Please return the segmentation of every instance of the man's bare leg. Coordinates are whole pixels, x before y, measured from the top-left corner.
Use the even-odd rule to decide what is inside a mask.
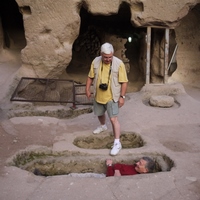
[[[120,140],[120,125],[117,117],[113,117],[111,118],[110,119],[110,120],[112,124],[114,136],[115,137],[114,144],[110,153],[110,154],[114,156],[118,154],[122,147]]]
[[[94,134],[98,134],[108,129],[107,128],[107,127],[105,123],[106,119],[105,114],[101,115],[103,116],[98,116],[99,121],[101,125],[102,126],[97,127],[93,132]]]
[[[120,139],[120,124],[117,117],[113,117],[111,118],[110,119],[112,125],[113,131],[113,132],[115,139]]]
[[[105,114],[101,116],[98,116],[99,121],[101,125],[105,125],[105,122],[106,118]]]

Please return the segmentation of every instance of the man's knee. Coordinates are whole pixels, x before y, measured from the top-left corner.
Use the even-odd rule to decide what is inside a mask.
[[[118,119],[116,115],[115,117],[111,117],[110,120],[112,124],[118,123]]]

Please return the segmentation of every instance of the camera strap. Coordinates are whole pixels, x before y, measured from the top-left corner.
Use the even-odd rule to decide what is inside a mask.
[[[110,76],[111,72],[111,68],[112,64],[111,62],[110,67],[109,73],[108,80],[107,84],[109,84]],[[103,67],[103,63],[102,61],[101,70],[101,79],[100,83],[102,83],[102,75]]]

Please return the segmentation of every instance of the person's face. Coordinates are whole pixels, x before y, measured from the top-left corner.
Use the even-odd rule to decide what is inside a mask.
[[[112,62],[113,54],[114,53],[106,54],[102,53],[101,56],[102,54],[102,59],[103,63],[108,64],[110,64]]]
[[[146,166],[147,163],[148,162],[142,159],[141,159],[135,164],[135,166],[136,164],[135,169],[138,173],[147,173],[148,171],[145,166]]]

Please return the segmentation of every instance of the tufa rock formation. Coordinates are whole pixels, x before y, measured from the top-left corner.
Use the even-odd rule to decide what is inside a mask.
[[[190,84],[195,86],[199,86],[200,64],[200,27],[199,23],[200,13],[200,0],[167,0],[152,1],[134,0],[126,0],[122,1],[116,0],[111,1],[107,0],[98,1],[90,0],[59,0],[55,1],[49,0],[41,1],[19,0],[3,0],[1,3],[0,34],[0,53],[3,57],[8,52],[15,50],[20,52],[21,60],[21,65],[15,77],[19,80],[22,77],[59,78],[67,74],[74,73],[87,74],[92,60],[95,56],[99,55],[99,48],[103,42],[111,42],[115,49],[115,55],[123,60],[126,66],[130,82],[145,84],[146,62],[146,39],[148,26],[152,26],[151,39],[151,58],[150,62],[151,68],[151,83],[162,83],[164,74],[164,46],[165,41],[164,34],[165,28],[170,28],[169,60],[174,58],[168,72],[169,77],[168,81],[177,81]],[[175,56],[172,57],[177,44],[178,48]],[[131,37],[132,41],[128,42],[128,37]]]

